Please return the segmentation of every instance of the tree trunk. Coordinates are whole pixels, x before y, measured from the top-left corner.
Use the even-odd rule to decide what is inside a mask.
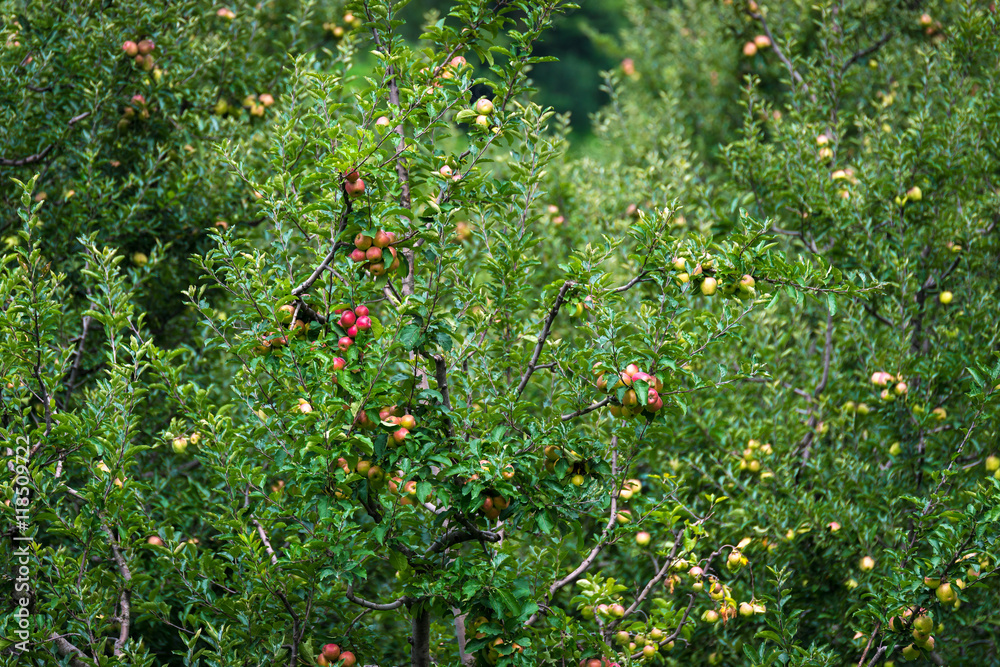
[[[411,655],[411,667],[430,667],[431,663],[429,652],[429,638],[430,615],[424,604],[420,603],[411,607],[412,618]]]

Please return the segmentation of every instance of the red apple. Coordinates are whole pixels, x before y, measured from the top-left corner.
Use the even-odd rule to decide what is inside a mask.
[[[365,182],[360,178],[353,182],[349,181],[345,182],[344,187],[345,192],[350,196],[355,197],[361,195],[365,189]]]
[[[357,249],[357,248],[351,252],[350,257],[354,262],[359,263],[365,262],[367,258],[365,250]]]
[[[146,55],[150,54],[155,48],[155,45],[153,41],[148,39],[145,39],[140,41],[137,45],[137,49],[139,54]]]
[[[122,49],[127,56],[134,58],[138,53],[138,45],[133,41],[129,40],[122,43]]]
[[[352,338],[345,336],[339,339],[338,343],[338,347],[341,352],[345,352],[349,349],[353,342]]]
[[[404,429],[411,430],[416,427],[416,422],[415,418],[411,415],[407,414],[400,418],[400,424]]]
[[[372,242],[372,238],[360,233],[355,236],[354,243],[357,249],[366,250],[371,246]]]
[[[355,308],[355,312],[358,317],[366,317],[370,314],[369,310],[367,306],[362,305]]]
[[[341,653],[340,658],[342,662],[343,667],[354,667],[357,665],[357,661],[353,653],[349,651],[345,651]]]
[[[322,656],[331,661],[335,661],[339,659],[341,655],[341,650],[339,646],[330,642],[322,647]]]
[[[371,319],[366,316],[359,316],[356,322],[356,328],[360,331],[366,331],[370,330],[371,326]]]
[[[373,245],[378,248],[384,248],[388,247],[391,243],[394,238],[382,230],[380,230],[375,236],[373,240]]]
[[[356,169],[345,173],[345,178],[349,183],[354,183],[360,179],[360,174]]]
[[[380,276],[386,274],[386,268],[384,262],[377,262],[379,263],[374,263],[369,266],[369,271],[372,275],[376,276]]]
[[[347,329],[347,333],[349,337],[354,338],[356,338],[359,332],[357,326],[353,325]]]
[[[382,248],[373,246],[368,248],[366,252],[366,258],[370,261],[378,261],[382,259],[383,253]]]
[[[405,428],[400,428],[392,434],[392,438],[394,442],[398,445],[403,443],[408,435],[409,434],[409,430]]]

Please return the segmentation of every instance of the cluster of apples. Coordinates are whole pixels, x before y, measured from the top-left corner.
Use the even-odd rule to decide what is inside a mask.
[[[491,665],[495,665],[498,661],[501,655],[500,650],[506,643],[504,639],[500,638],[495,638],[483,649],[484,659],[487,664]],[[479,629],[490,621],[485,616],[479,616],[467,626],[466,631],[468,638],[481,639],[486,637],[485,633]],[[516,642],[512,642],[512,651],[504,653],[508,655],[515,653],[523,654],[525,648]]]
[[[687,260],[683,257],[676,257],[672,263],[672,268],[676,271],[675,280],[680,284],[696,281],[703,296],[712,297],[717,291],[726,296],[734,296],[742,300],[753,298],[756,294],[756,282],[753,276],[745,274],[738,279],[721,285],[713,270],[713,260],[706,256],[689,272],[687,266]],[[707,271],[713,271],[711,275]]]
[[[599,658],[596,657],[592,658],[586,658],[581,660],[578,667],[620,667],[618,662],[613,662],[606,657],[601,657]]]
[[[123,130],[129,126],[133,120],[147,120],[150,116],[150,110],[143,95],[137,94],[132,96],[129,104],[125,106],[122,116],[118,122],[117,126],[119,130]]]
[[[350,258],[354,263],[359,264],[373,276],[380,276],[396,270],[401,265],[395,248],[396,238],[395,233],[380,230],[372,237],[360,233],[355,236],[354,242],[355,248],[350,254]],[[357,182],[362,184],[363,190],[363,184],[360,178]]]
[[[772,43],[770,39],[767,35],[757,35],[754,39],[745,43],[742,50],[745,57],[751,57],[757,54],[761,50],[771,47]]]
[[[252,116],[263,117],[266,108],[274,105],[274,97],[268,93],[263,93],[259,95],[251,94],[243,99],[242,106],[247,109]]]
[[[762,443],[755,439],[749,439],[747,446],[743,451],[739,464],[740,471],[748,471],[755,474],[761,471],[761,464],[759,457],[763,455],[769,455],[773,453],[773,446],[769,443]],[[770,475],[770,473],[763,473],[762,477],[766,474]]]
[[[617,418],[633,418],[643,413],[654,414],[663,407],[663,401],[659,394],[662,389],[662,382],[657,378],[639,369],[635,363],[628,365],[622,372],[618,374],[618,378],[610,388],[613,392],[622,387],[627,387],[619,403],[615,395],[609,408],[612,415]],[[598,376],[597,383],[598,390],[609,391],[609,380],[603,373]],[[641,390],[640,385],[645,385],[645,395],[640,397],[636,390]]]
[[[365,430],[376,430],[379,426],[388,427],[391,432],[388,437],[386,445],[392,447],[403,444],[412,431],[417,425],[417,421],[414,415],[405,412],[400,406],[388,406],[380,409],[379,414],[380,421],[376,423],[369,419],[364,411],[359,411],[356,418],[358,426]]]
[[[346,33],[346,29],[359,28],[362,23],[360,19],[355,16],[352,12],[347,12],[343,17],[343,25],[332,22],[326,22],[322,24],[323,29],[330,32],[334,38],[339,39],[343,38]]]
[[[935,625],[929,610],[917,608],[916,616],[913,609],[907,608],[897,613],[899,614],[889,619],[889,629],[896,632],[903,632],[910,628],[914,642],[902,649],[902,654],[905,660],[913,660],[919,657],[922,650],[932,651],[937,643],[931,633],[935,630]],[[944,627],[939,625],[939,633]]]
[[[902,376],[893,376],[892,374],[882,371],[876,371],[871,377],[871,383],[877,387],[885,387],[881,391],[880,396],[882,400],[889,402],[893,401],[898,397],[905,396],[908,392],[908,386]]]
[[[308,332],[309,324],[300,318],[295,318],[296,308],[290,304],[284,304],[276,310],[276,316],[279,323],[283,325],[289,325],[288,330],[282,329],[282,333],[270,332],[262,335],[258,340],[255,351],[261,354],[267,354],[273,350],[278,349],[288,344],[290,335],[295,336],[303,336]]]
[[[343,667],[355,667],[357,664],[357,660],[352,652],[343,650],[336,644],[330,643],[323,646],[316,660],[318,665],[322,667],[339,664]]]
[[[646,634],[638,633],[633,634],[624,630],[617,632],[615,636],[615,642],[624,648],[627,648],[630,654],[638,650],[642,652],[644,658],[651,659],[658,653],[661,647],[659,642],[665,638],[665,633],[657,627],[653,627]],[[668,651],[672,650],[675,642],[671,641],[662,645],[662,648]]]
[[[147,37],[142,39],[137,42],[130,40],[123,42],[122,49],[126,56],[133,59],[134,63],[143,70],[148,72],[154,68],[154,60],[152,54],[155,49],[155,43]]]
[[[565,456],[569,459],[572,464],[570,469],[567,475],[571,484],[575,486],[582,486],[586,480],[586,476],[590,471],[589,466],[576,451],[568,449],[565,451],[555,445],[546,445],[543,450],[545,458],[545,470],[549,473],[555,473],[557,463]]]
[[[489,99],[482,97],[475,103],[474,108],[476,115],[474,122],[478,127],[489,127],[490,123],[489,116],[494,112],[494,103]]]
[[[172,448],[175,454],[184,454],[186,451],[189,444],[193,445],[197,445],[200,440],[201,436],[199,432],[195,431],[189,435],[183,435],[173,438],[172,443]]]
[[[369,331],[372,326],[369,308],[363,304],[353,309],[348,308],[335,310],[334,314],[339,316],[337,322],[339,326],[347,334],[338,340],[338,349],[342,352],[346,352],[354,343],[361,333]],[[339,357],[334,360],[334,370],[340,370],[346,365],[346,361]]]
[[[347,195],[351,197],[356,197],[361,195],[365,190],[365,183],[356,169],[344,172],[344,190]],[[372,245],[370,244],[365,247],[359,246],[357,237],[355,241],[357,248],[365,250]],[[359,234],[358,237],[363,236]]]

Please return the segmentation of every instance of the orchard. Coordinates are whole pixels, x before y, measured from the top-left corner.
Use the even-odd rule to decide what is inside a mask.
[[[1000,192],[1000,20],[994,3],[971,0],[875,3],[864,0],[617,0],[604,3],[627,28],[585,27],[592,49],[620,64],[602,73],[605,106],[587,120],[539,104],[553,37],[589,9],[564,0],[439,0],[416,3],[421,19],[398,0],[284,0],[216,5],[203,2],[0,3],[0,440],[8,473],[0,481],[3,545],[2,664],[72,665],[310,666],[987,665],[1000,663]]]

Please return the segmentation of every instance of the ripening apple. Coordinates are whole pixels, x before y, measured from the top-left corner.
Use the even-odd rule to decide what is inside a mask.
[[[650,543],[651,539],[650,533],[643,531],[641,531],[635,534],[635,541],[637,545],[642,546],[646,546]]]
[[[939,296],[939,302],[944,305],[950,304],[953,300],[954,296],[951,291],[942,291]]]
[[[943,604],[951,604],[957,601],[957,595],[949,583],[942,583],[936,589],[935,594],[938,600]]]
[[[365,182],[360,178],[353,182],[347,180],[344,185],[344,189],[347,194],[352,197],[360,196],[365,191]]]
[[[648,644],[643,647],[642,652],[644,657],[648,658],[652,658],[657,652],[658,648],[656,644]]]
[[[371,247],[372,243],[372,238],[361,233],[359,233],[355,236],[354,241],[355,247],[361,250],[366,250]]]
[[[353,653],[349,651],[343,651],[340,656],[342,667],[356,667],[357,661]]]
[[[154,546],[164,546],[164,542],[159,536],[153,535],[148,538],[147,541],[148,544]]]
[[[871,556],[867,555],[860,560],[859,565],[859,569],[865,572],[868,572],[873,570],[875,566],[875,560]]]
[[[338,344],[338,349],[342,352],[346,352],[350,348],[353,343],[353,339],[348,336],[344,336],[339,339]]]
[[[703,614],[701,618],[704,621],[711,624],[718,622],[719,618],[718,612],[713,609],[707,609]]]
[[[901,381],[895,385],[894,390],[893,388],[895,394],[901,396],[907,394],[908,390],[908,386],[906,382]]]
[[[753,607],[750,603],[746,602],[741,602],[739,606],[739,614],[744,617],[749,617],[754,615],[754,611]]]
[[[749,57],[756,55],[758,48],[756,44],[752,40],[744,44],[742,51],[744,56]]]
[[[616,603],[608,606],[608,611],[610,616],[614,618],[622,618],[625,612],[625,608],[620,604]]]
[[[769,37],[765,35],[758,35],[754,37],[754,43],[758,49],[763,49],[771,47],[771,41]]]
[[[704,296],[712,296],[717,292],[718,282],[714,277],[706,277],[702,282],[700,286],[700,290]]]
[[[918,632],[924,635],[930,635],[933,631],[934,627],[934,623],[931,617],[927,614],[922,614],[915,619],[914,620],[913,625],[914,631]]]
[[[401,428],[392,433],[392,439],[394,443],[398,445],[403,444],[409,434],[409,430],[405,428]]]
[[[122,45],[122,50],[128,57],[133,58],[138,54],[138,46],[135,41],[127,40]]]
[[[481,98],[476,102],[475,109],[476,113],[480,115],[487,116],[493,112],[494,108],[492,101],[486,98]]]
[[[630,634],[626,631],[623,630],[616,633],[615,639],[618,644],[622,646],[627,646],[631,642],[631,638]]]
[[[336,644],[330,643],[323,646],[321,650],[321,653],[323,657],[332,662],[337,661],[341,656],[341,648]]]
[[[1000,458],[996,454],[988,456],[985,460],[985,468],[987,472],[997,472],[1000,468]]]
[[[144,39],[137,43],[137,49],[139,54],[144,55],[148,55],[155,49],[155,45],[153,41],[148,39]]]

